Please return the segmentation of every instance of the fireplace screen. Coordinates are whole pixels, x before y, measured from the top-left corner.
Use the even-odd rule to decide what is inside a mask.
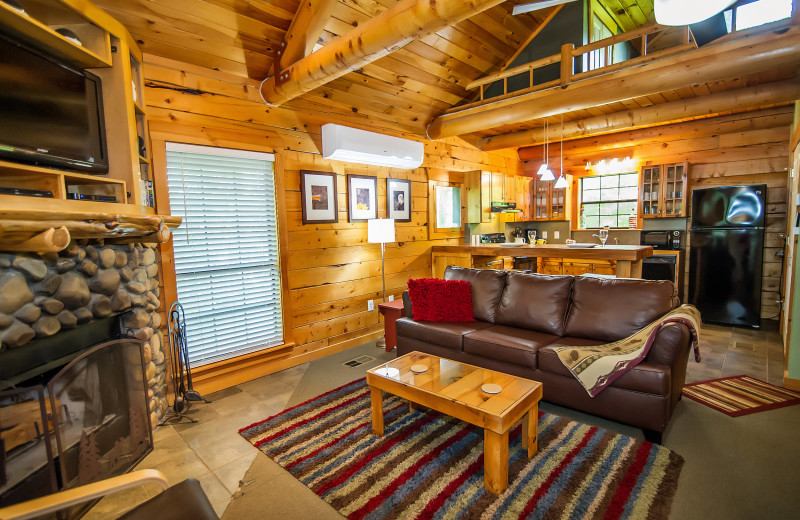
[[[48,388],[51,408],[54,412],[55,433],[62,489],[68,489],[122,474],[129,470],[151,450],[153,444],[149,418],[147,384],[142,346],[144,342],[134,339],[119,339],[95,346],[71,362],[50,381]]]
[[[44,391],[42,386],[0,392],[0,508],[35,498],[56,491],[56,478],[50,446],[50,438],[49,433],[52,426],[46,417]]]

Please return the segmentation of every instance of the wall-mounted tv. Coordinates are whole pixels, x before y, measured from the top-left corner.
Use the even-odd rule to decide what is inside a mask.
[[[108,160],[106,146],[101,85],[100,78],[86,71],[74,68],[47,54],[20,42],[0,31],[0,157],[12,161],[66,168],[95,174],[108,172]]]

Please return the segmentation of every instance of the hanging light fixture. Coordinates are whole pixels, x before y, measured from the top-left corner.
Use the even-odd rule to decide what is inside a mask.
[[[554,186],[555,188],[559,189],[567,187],[567,182],[563,170],[563,114],[561,114],[560,140],[560,175]]]
[[[553,173],[548,164],[549,160],[549,133],[548,131],[549,127],[547,119],[545,117],[545,145],[544,149],[545,153],[545,159],[543,164],[540,168],[538,173],[541,177],[541,181],[552,181],[556,179]]]
[[[709,18],[724,10],[735,2],[735,0],[704,0],[700,2],[696,0],[655,0],[654,5],[654,12],[657,23],[662,25],[677,26],[689,25],[700,22]]]
[[[543,176],[548,169],[547,161],[546,157],[547,141],[548,137],[547,136],[547,120],[545,117],[544,124],[544,133],[545,137],[543,145],[543,162],[537,172],[537,176]]]

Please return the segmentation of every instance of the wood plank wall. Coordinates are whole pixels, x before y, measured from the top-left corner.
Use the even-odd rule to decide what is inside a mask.
[[[400,297],[408,279],[431,276],[431,247],[449,240],[428,240],[428,180],[438,180],[462,183],[464,171],[479,169],[516,174],[519,164],[515,152],[483,153],[459,140],[440,142],[425,141],[425,159],[422,169],[406,170],[351,164],[321,159],[320,124],[334,122],[354,126],[352,121],[336,121],[322,114],[267,107],[260,99],[256,83],[233,76],[151,56],[145,56],[146,99],[148,118],[155,149],[169,141],[274,152],[276,156],[276,174],[283,174],[283,189],[278,195],[285,207],[285,228],[279,231],[287,237],[287,250],[282,252],[286,262],[288,296],[286,300],[287,341],[294,341],[294,347],[249,362],[236,370],[226,370],[223,377],[204,377],[202,368],[197,379],[203,392],[208,392],[378,338],[383,333],[378,311],[367,311],[367,300],[381,300],[380,245],[367,243],[366,223],[348,223],[346,207],[346,174],[378,176],[379,216],[386,216],[386,177],[412,180],[412,222],[396,224],[397,243],[386,245],[386,293]],[[339,221],[335,224],[303,225],[301,217],[300,170],[337,172]],[[401,135],[390,128],[361,127]],[[155,161],[164,156],[154,149]],[[168,275],[165,284],[173,283]]]
[[[793,106],[782,106],[751,112],[745,112],[705,119],[564,142],[564,164],[567,172],[577,176],[585,175],[585,163],[605,159],[631,157],[640,165],[689,162],[689,189],[734,185],[767,184],[767,220],[762,287],[762,318],[776,318],[779,311],[778,305],[782,263],[776,253],[783,248],[786,223],[790,128],[793,116]],[[540,162],[528,161],[522,165],[522,172],[533,176]]]

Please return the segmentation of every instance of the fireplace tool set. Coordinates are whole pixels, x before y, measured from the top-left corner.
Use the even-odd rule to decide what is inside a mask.
[[[175,394],[171,412],[166,415],[160,424],[164,424],[168,422],[178,422],[186,420],[194,424],[198,421],[186,414],[190,407],[192,401],[210,403],[200,393],[193,389],[191,371],[188,350],[184,312],[182,305],[176,301],[171,306],[168,312],[168,336],[171,354],[170,358],[172,381]]]

